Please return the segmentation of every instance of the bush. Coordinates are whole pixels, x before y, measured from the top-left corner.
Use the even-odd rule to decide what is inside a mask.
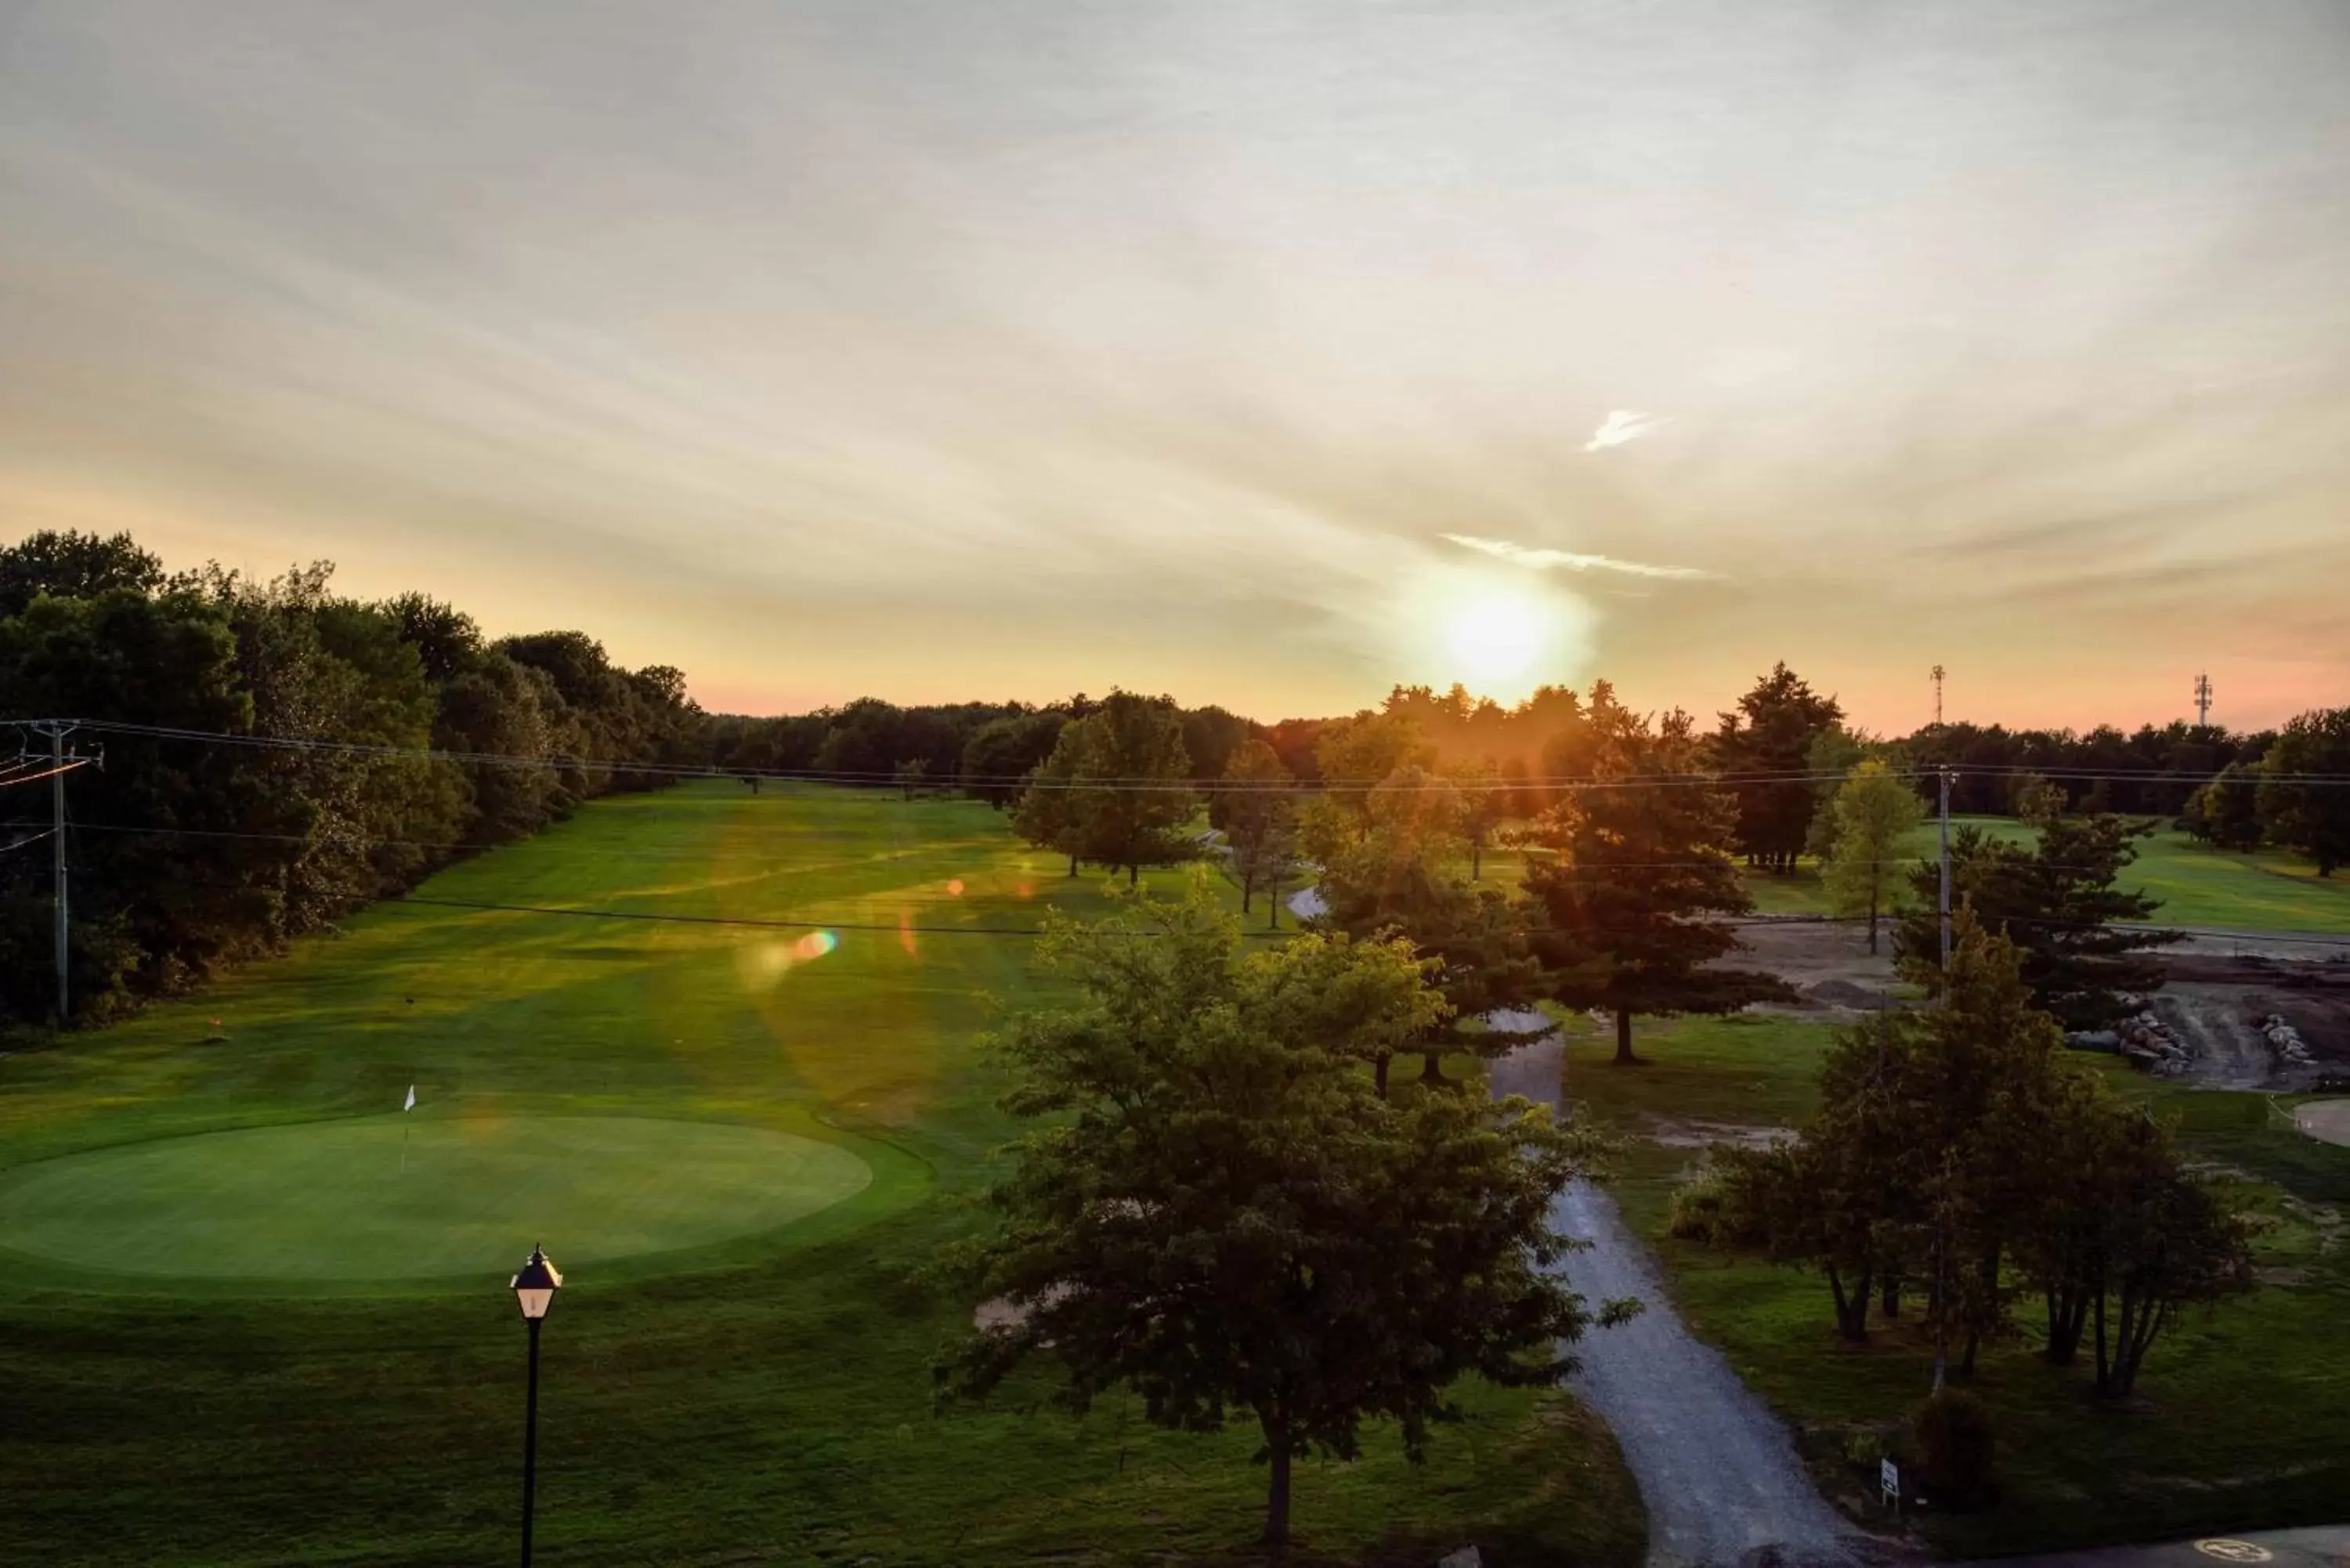
[[[1669,1233],[1676,1238],[1721,1249],[1763,1247],[1769,1239],[1768,1215],[1775,1151],[1755,1151],[1717,1145],[1708,1155],[1706,1164],[1673,1193],[1668,1217]]]
[[[1708,1170],[1675,1190],[1670,1200],[1668,1229],[1672,1238],[1719,1246],[1725,1241],[1725,1193],[1718,1173]]]
[[[1874,1431],[1858,1431],[1847,1436],[1842,1450],[1845,1462],[1852,1468],[1866,1471],[1874,1478],[1881,1461],[1888,1455],[1884,1437]]]
[[[1964,1390],[1947,1388],[1923,1401],[1913,1415],[1912,1428],[1920,1459],[1921,1480],[1928,1497],[1947,1509],[1985,1504],[1992,1499],[1995,1437],[1989,1412],[1980,1399]]]

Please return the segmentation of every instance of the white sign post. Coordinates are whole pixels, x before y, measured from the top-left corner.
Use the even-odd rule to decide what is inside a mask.
[[[1883,1459],[1880,1464],[1880,1477],[1881,1490],[1884,1500],[1898,1511],[1900,1500],[1900,1483],[1898,1468],[1891,1459]]]

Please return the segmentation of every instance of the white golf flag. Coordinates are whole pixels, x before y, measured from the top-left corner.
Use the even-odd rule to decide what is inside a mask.
[[[416,1097],[415,1087],[412,1083],[409,1087],[402,1111],[411,1111],[416,1104]]]

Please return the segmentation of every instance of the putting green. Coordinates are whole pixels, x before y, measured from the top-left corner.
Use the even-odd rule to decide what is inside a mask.
[[[266,1281],[411,1279],[509,1272],[536,1241],[563,1265],[691,1248],[779,1227],[858,1193],[872,1178],[867,1163],[837,1146],[771,1129],[723,1123],[595,1116],[417,1118],[408,1127],[404,1169],[401,1118],[394,1115],[239,1130],[90,1150],[20,1168],[0,1191],[0,1247],[84,1269],[138,1275]]]

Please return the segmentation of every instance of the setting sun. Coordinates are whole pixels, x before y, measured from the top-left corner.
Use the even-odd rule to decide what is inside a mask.
[[[1535,606],[1513,596],[1493,595],[1479,598],[1458,614],[1451,628],[1451,647],[1469,675],[1482,680],[1503,680],[1523,674],[1542,653],[1549,636],[1543,615]]]

